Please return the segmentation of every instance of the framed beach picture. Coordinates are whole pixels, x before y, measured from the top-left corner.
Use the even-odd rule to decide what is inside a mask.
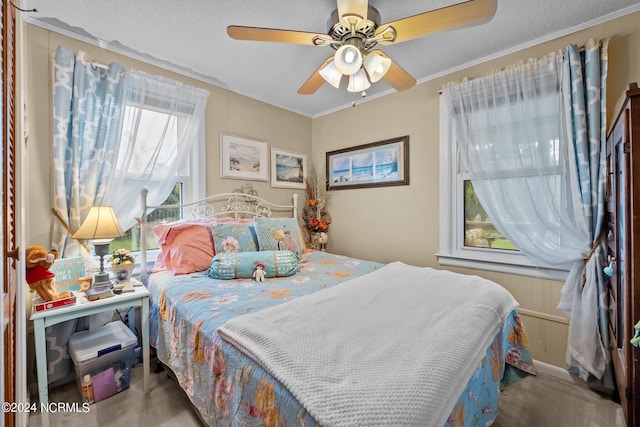
[[[328,152],[326,154],[327,190],[386,186],[409,185],[409,135],[395,138]]]
[[[296,188],[306,189],[307,163],[307,156],[303,154],[291,152],[275,148],[271,148],[271,187]]]
[[[268,181],[269,177],[269,164],[267,143],[263,141],[254,140],[230,134],[221,133],[220,160],[220,176],[223,178],[244,179],[251,180]]]

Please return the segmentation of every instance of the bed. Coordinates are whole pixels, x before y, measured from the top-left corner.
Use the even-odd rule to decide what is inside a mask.
[[[142,277],[151,294],[151,341],[160,362],[169,368],[206,425],[287,426],[377,425],[464,426],[491,425],[497,414],[500,387],[534,371],[526,337],[512,297],[501,287],[478,277],[396,263],[384,264],[306,249],[297,220],[297,195],[289,206],[273,204],[253,195],[234,193],[210,197],[206,201],[182,207],[192,213],[193,219],[154,225],[147,220],[147,212],[174,207],[147,207],[143,193],[141,226],[142,262],[147,262],[146,237],[153,232],[161,249],[152,274]],[[261,264],[267,278],[262,281],[253,278],[256,264]]]

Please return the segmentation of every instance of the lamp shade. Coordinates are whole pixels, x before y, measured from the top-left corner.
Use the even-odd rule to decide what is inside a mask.
[[[361,68],[362,62],[362,55],[360,51],[356,46],[350,45],[342,45],[336,52],[334,56],[334,60],[337,70],[344,75],[351,75],[357,72]]]
[[[92,206],[84,221],[78,230],[71,236],[76,239],[87,240],[110,239],[123,236],[125,234],[118,222],[111,206]]]
[[[331,62],[319,71],[319,73],[325,80],[334,87],[337,88],[339,87],[343,74],[336,68],[335,61],[331,61]]]
[[[350,76],[349,80],[349,84],[347,88],[348,92],[359,92],[365,90],[371,86],[369,81],[365,73],[364,69],[361,69],[354,74]]]
[[[364,67],[372,84],[378,81],[386,74],[389,69],[391,65],[391,59],[380,55],[376,53],[369,53],[364,60]]]

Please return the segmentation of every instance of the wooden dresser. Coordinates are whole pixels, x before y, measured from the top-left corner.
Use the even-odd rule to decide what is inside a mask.
[[[624,411],[628,426],[640,426],[640,350],[629,343],[634,334],[634,326],[640,319],[640,91],[636,84],[632,84],[627,92],[625,102],[616,117],[607,139],[607,203],[608,221],[607,238],[609,255],[616,265],[609,282],[609,299],[611,351],[620,401]]]

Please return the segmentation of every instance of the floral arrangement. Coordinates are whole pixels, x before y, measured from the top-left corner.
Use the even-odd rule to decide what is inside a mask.
[[[111,265],[122,265],[133,264],[135,263],[135,259],[128,250],[124,249],[118,249],[112,253],[111,260]]]
[[[314,217],[310,217],[307,226],[310,232],[314,233],[321,232],[326,232],[328,229],[328,223],[324,220]]]
[[[311,166],[308,172],[306,190],[307,200],[305,206],[302,211],[302,217],[306,227],[310,233],[328,232],[327,231],[331,222],[331,217],[328,211],[328,194],[324,185],[320,185],[320,181],[316,171],[315,166]]]

